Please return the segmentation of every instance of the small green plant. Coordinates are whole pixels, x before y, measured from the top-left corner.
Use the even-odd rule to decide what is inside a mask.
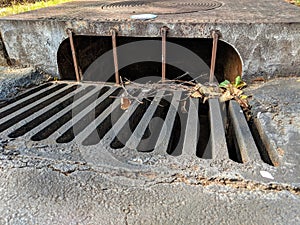
[[[237,76],[235,79],[235,80],[232,84],[230,81],[226,80],[220,83],[219,86],[222,90],[222,96],[220,97],[220,101],[224,102],[229,100],[234,99],[245,109],[247,109],[249,106],[247,100],[248,96],[247,95],[243,95],[243,91],[241,89],[248,85],[243,81],[242,82],[241,76]]]
[[[21,4],[19,3],[11,5],[13,6],[4,7],[0,9],[0,17],[11,15],[34,10],[47,7],[52,6],[63,3],[71,1],[72,0],[51,0],[47,1],[41,1],[33,3],[27,3]]]

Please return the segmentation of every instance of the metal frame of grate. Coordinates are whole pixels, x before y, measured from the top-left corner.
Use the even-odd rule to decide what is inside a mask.
[[[0,136],[13,139],[20,138],[25,140],[57,145],[75,143],[84,148],[96,145],[114,149],[132,149],[142,152],[152,152],[156,154],[162,154],[192,156],[203,158],[222,159],[230,159],[226,139],[226,116],[227,112],[225,104],[220,104],[218,99],[209,99],[208,104],[200,103],[199,99],[186,98],[185,92],[180,91],[160,90],[155,92],[151,98],[145,97],[143,91],[129,88],[128,90],[132,95],[141,100],[143,104],[133,100],[131,106],[125,111],[120,108],[120,97],[124,90],[115,86],[106,84],[102,85],[59,81],[48,83],[29,90],[13,99],[0,105]],[[243,163],[252,160],[260,160],[260,156],[240,107],[234,102],[229,103],[229,113],[234,128],[239,154]],[[184,108],[182,99],[188,99]]]

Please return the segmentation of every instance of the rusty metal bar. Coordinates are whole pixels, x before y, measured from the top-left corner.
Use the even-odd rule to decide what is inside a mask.
[[[73,40],[73,32],[69,29],[67,29],[67,33],[69,37],[72,54],[74,67],[77,83],[78,82],[82,81],[81,80],[81,78],[79,72],[77,60],[76,55],[76,53]]]
[[[218,40],[219,36],[216,31],[214,31],[212,32],[213,42],[212,54],[211,63],[210,73],[209,82],[211,84],[213,84],[214,77],[215,65],[216,61],[217,47]]]
[[[116,40],[117,31],[115,29],[111,29],[112,38],[113,54],[114,63],[115,73],[115,80],[116,84],[120,84],[119,70],[118,63],[117,47]]]
[[[168,29],[167,27],[163,27],[161,28],[162,40],[162,82],[164,82],[166,78],[166,38]]]

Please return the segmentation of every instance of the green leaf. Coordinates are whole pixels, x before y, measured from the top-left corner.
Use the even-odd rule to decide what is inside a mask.
[[[237,76],[235,79],[235,86],[237,87],[242,81],[240,76]]]
[[[218,87],[225,88],[230,84],[230,81],[226,80],[222,82],[218,85],[220,86]]]

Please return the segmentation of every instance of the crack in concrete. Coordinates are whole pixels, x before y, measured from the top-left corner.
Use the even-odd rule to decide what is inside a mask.
[[[255,181],[246,180],[239,178],[213,177],[207,177],[195,174],[191,176],[181,173],[176,173],[170,169],[169,174],[162,175],[158,172],[148,171],[133,171],[116,169],[101,167],[93,167],[82,162],[71,162],[67,161],[51,160],[38,157],[34,157],[22,156],[22,159],[19,155],[15,156],[22,165],[15,165],[9,168],[26,168],[26,167],[38,169],[46,168],[64,175],[65,176],[69,176],[76,171],[83,172],[92,172],[102,176],[109,180],[117,177],[136,180],[142,179],[143,185],[149,187],[161,184],[183,183],[187,185],[196,186],[203,186],[218,185],[231,187],[237,189],[255,191],[263,191],[274,192],[287,191],[296,195],[300,195],[300,187],[294,187],[288,184],[270,183],[262,183]],[[36,160],[36,162],[29,163],[29,160]],[[11,161],[11,158],[6,160]],[[36,165],[40,163],[40,166]],[[112,181],[115,182],[115,179]]]
[[[128,216],[131,211],[131,205],[126,206],[128,207],[122,209],[122,211],[125,215],[124,216],[125,224],[128,225],[129,224],[128,221]]]
[[[285,185],[276,183],[272,183],[266,184],[253,181],[246,180],[240,179],[222,178],[218,177],[206,178],[208,177],[192,177],[194,178],[187,177],[182,174],[176,174],[172,177],[175,178],[170,181],[160,181],[156,183],[148,185],[152,186],[160,184],[183,183],[189,185],[195,186],[200,185],[205,187],[206,186],[215,185],[228,186],[237,189],[255,191],[265,191],[274,192],[287,191],[293,194],[298,195],[300,196],[300,187],[293,187],[289,185]]]

